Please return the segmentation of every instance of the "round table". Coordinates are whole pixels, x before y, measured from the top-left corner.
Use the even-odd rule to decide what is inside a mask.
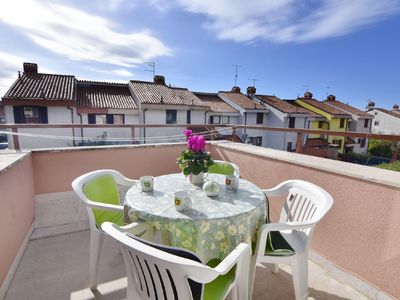
[[[125,199],[125,204],[130,220],[134,221],[138,218],[144,219],[160,231],[164,242],[170,246],[185,248],[195,253],[205,262],[215,258],[223,259],[242,241],[250,244],[256,240],[258,228],[266,221],[266,208],[265,195],[257,186],[246,180],[240,179],[238,189],[234,192],[225,190],[225,175],[209,174],[208,178],[217,181],[220,186],[220,192],[218,196],[208,197],[200,187],[190,184],[185,176],[180,173],[160,176],[154,178],[154,190],[150,192],[142,192],[138,186],[134,186],[128,190]],[[192,202],[192,208],[180,212],[176,210],[174,203],[174,192],[181,190],[188,191]]]

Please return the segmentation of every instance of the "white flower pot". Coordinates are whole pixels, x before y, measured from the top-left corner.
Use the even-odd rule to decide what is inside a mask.
[[[203,172],[201,172],[197,175],[195,175],[191,173],[192,174],[189,174],[188,178],[190,183],[197,185],[202,184],[204,175]]]

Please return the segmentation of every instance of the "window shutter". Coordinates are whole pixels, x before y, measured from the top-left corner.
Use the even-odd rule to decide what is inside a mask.
[[[114,116],[111,114],[107,114],[106,117],[106,123],[109,124],[114,124]]]
[[[95,114],[88,114],[88,124],[96,124],[96,119]]]
[[[39,107],[39,115],[40,123],[44,124],[48,124],[48,116],[47,107]]]
[[[25,123],[24,113],[23,108],[23,106],[13,106],[14,119],[14,123]]]

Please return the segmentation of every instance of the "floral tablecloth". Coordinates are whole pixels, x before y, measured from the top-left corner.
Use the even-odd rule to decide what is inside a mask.
[[[171,246],[186,248],[197,254],[205,262],[215,258],[223,259],[241,242],[251,243],[255,241],[258,228],[264,223],[266,216],[266,207],[265,196],[257,186],[248,181],[240,179],[239,188],[236,192],[225,191],[225,176],[214,174],[210,174],[207,179],[212,179],[219,183],[221,188],[218,197],[208,197],[200,188],[189,183],[186,177],[181,174],[171,174],[154,178],[154,190],[150,192],[143,192],[136,186],[132,187],[126,194],[125,203],[130,220],[134,221],[138,218],[144,219],[152,224],[155,228],[161,232],[164,242]],[[192,202],[192,208],[181,212],[176,210],[174,204],[174,192],[181,190],[189,191]]]

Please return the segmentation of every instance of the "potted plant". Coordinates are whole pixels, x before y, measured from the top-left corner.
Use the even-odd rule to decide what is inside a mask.
[[[177,162],[180,168],[185,176],[189,176],[189,181],[194,184],[198,184],[202,183],[203,179],[203,175],[208,171],[208,167],[213,164],[213,161],[210,154],[207,152],[205,150],[206,143],[203,135],[192,135],[192,130],[186,130],[185,133],[187,144],[187,150],[182,151],[181,155],[178,157]]]

